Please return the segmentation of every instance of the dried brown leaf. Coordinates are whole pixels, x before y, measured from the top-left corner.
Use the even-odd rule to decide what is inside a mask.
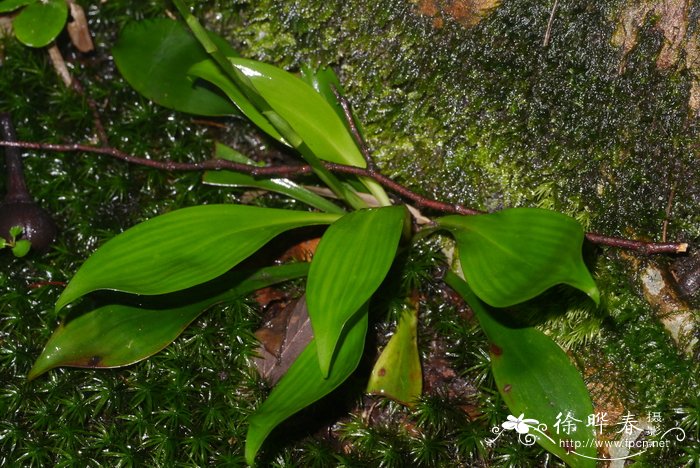
[[[83,8],[72,0],[69,3],[72,20],[68,22],[66,27],[72,43],[81,52],[86,53],[94,50],[94,46],[89,29],[87,20]]]
[[[253,361],[260,375],[272,385],[273,385],[284,375],[291,365],[312,340],[313,335],[304,295],[296,301],[281,309],[277,315],[271,319],[261,328],[255,332],[256,337],[262,342],[257,351],[258,356]]]

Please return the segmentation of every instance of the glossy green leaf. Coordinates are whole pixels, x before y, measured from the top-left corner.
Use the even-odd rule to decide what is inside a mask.
[[[40,0],[5,0],[0,2],[0,13],[4,13],[13,11],[21,7],[34,3],[38,2]]]
[[[42,47],[47,45],[55,39],[65,26],[68,15],[68,8],[65,0],[44,0],[29,4],[13,19],[13,29],[18,40],[27,45],[33,47]]]
[[[315,90],[318,94],[322,96],[335,112],[343,123],[350,135],[352,135],[351,130],[344,111],[335,93],[337,93],[343,96],[344,92],[341,84],[332,67],[325,67],[320,67],[314,70],[309,67],[302,67],[301,74],[301,78]],[[359,179],[375,198],[380,206],[390,206],[392,203],[383,187],[373,179],[366,177],[359,177]],[[351,116],[355,124],[355,128],[361,136],[359,138],[364,138],[362,127],[358,120]]]
[[[279,141],[296,148],[313,168],[315,173],[338,195],[356,209],[367,206],[352,190],[347,189],[321,165],[319,160],[323,160],[365,168],[366,163],[344,121],[327,101],[303,80],[279,68],[261,62],[231,57],[231,62],[242,74],[245,81],[242,85],[255,87],[251,92],[260,97],[267,109],[257,108],[246,98],[239,88],[220,68],[209,61],[201,62],[191,68],[191,74],[211,82],[222,89],[257,126]],[[390,206],[391,202],[381,185],[367,176],[358,178],[377,199],[382,206]]]
[[[304,226],[330,223],[337,219],[339,215],[274,209],[237,205],[203,205],[178,210],[156,217],[135,226],[111,239],[97,250],[80,268],[57,301],[56,309],[59,310],[67,304],[92,291],[103,289],[146,295],[166,294],[200,284],[221,275],[256,251],[276,235],[289,229]]]
[[[338,93],[343,94],[343,88],[337,76],[332,68],[328,66],[323,66],[313,69],[308,66],[301,67],[301,78],[326,100],[331,106],[341,120],[345,123],[345,114],[333,91],[334,87]]]
[[[282,143],[289,146],[291,142],[287,142],[270,122],[245,96],[235,83],[211,60],[204,60],[194,64],[189,68],[188,73],[192,76],[206,81],[218,87],[237,107],[240,111],[258,127],[273,138]]]
[[[22,257],[26,256],[29,252],[31,248],[31,242],[25,239],[21,239],[16,241],[14,246],[12,248],[12,252],[15,257]]]
[[[589,393],[580,373],[563,350],[545,334],[532,327],[511,327],[496,319],[495,315],[503,315],[490,312],[463,280],[450,271],[446,276],[446,281],[470,305],[489,340],[492,370],[499,391],[513,416],[523,415],[538,422],[531,424],[530,434],[536,437],[537,443],[566,462],[570,467],[593,468],[597,465],[592,458],[596,457],[595,438],[593,427],[587,426],[587,417],[594,413]],[[568,415],[578,421],[568,420],[576,429],[565,432],[569,424],[565,422]],[[579,447],[573,452],[567,452],[566,445],[572,448]],[[535,430],[540,424],[547,424],[540,431]]]
[[[574,219],[556,212],[534,208],[514,208],[491,214],[471,216],[448,216],[436,220],[439,226],[449,230],[457,242],[462,271],[473,290],[484,302],[495,307],[507,307],[533,298],[552,286],[562,283],[575,287],[587,294],[598,304],[599,300],[599,291],[582,259],[582,247],[584,233],[580,225]]]
[[[9,230],[9,232],[10,236],[13,241],[22,234],[23,230],[23,226],[12,226]]]
[[[248,464],[253,466],[255,457],[263,442],[272,430],[283,421],[292,415],[328,394],[348,378],[357,366],[362,355],[368,323],[368,316],[366,307],[349,326],[339,342],[337,360],[328,377],[322,374],[317,364],[316,340],[312,340],[274,388],[268,398],[249,419],[249,426],[246,440],[245,455]]]
[[[312,262],[307,283],[307,306],[317,346],[319,364],[323,374],[328,376],[336,346],[345,325],[369,299],[385,278],[394,259],[407,215],[406,209],[402,206],[358,210],[343,217],[330,226],[319,243]]]
[[[260,179],[246,174],[223,170],[217,171],[206,171],[203,176],[203,182],[212,185],[232,187],[251,187],[282,194],[325,212],[341,214],[345,212],[341,207],[288,179],[277,178],[273,179]],[[215,153],[216,158],[226,159],[245,164],[254,164],[254,162],[227,146],[217,143]]]
[[[103,306],[60,325],[51,337],[28,375],[29,381],[53,368],[61,366],[104,368],[125,366],[142,360],[160,351],[175,339],[191,322],[212,305],[246,295],[258,289],[277,283],[304,276],[308,271],[308,264],[298,263],[264,268],[252,273],[243,271],[226,280],[235,286],[229,290],[200,300],[191,297],[163,298],[163,307],[142,307],[114,304]],[[178,306],[167,305],[174,303],[182,304]]]
[[[345,186],[321,163],[320,159],[286,119],[279,114],[261,94],[248,76],[233,64],[231,59],[227,57],[213,44],[202,25],[189,11],[181,0],[173,0],[176,7],[185,18],[188,25],[193,33],[216,64],[216,67],[210,66],[206,71],[206,61],[204,73],[208,73],[214,81],[218,81],[223,88],[239,106],[251,104],[254,111],[261,113],[266,119],[251,118],[255,122],[274,137],[298,150],[317,176],[339,197],[355,209],[366,208],[366,204],[356,193]],[[237,100],[234,95],[239,91],[242,96]],[[268,127],[267,122],[273,127]]]
[[[131,23],[124,29],[112,51],[117,66],[124,78],[140,93],[149,99],[163,106],[191,114],[212,116],[227,115],[238,115],[238,110],[229,99],[215,91],[206,82],[197,82],[188,75],[189,68],[194,64],[204,60],[210,60],[207,54],[196,39],[178,22],[167,19],[158,19]],[[210,32],[213,40],[222,47],[227,54],[236,55],[235,51],[222,39]]]
[[[366,166],[364,159],[342,120],[327,101],[310,86],[301,79],[275,66],[252,60],[240,58],[231,58],[231,63],[241,71],[252,83],[259,94],[263,97],[276,113],[284,119],[318,158],[328,161],[362,167]],[[228,89],[230,81],[219,69],[208,66],[205,61],[190,69],[194,75],[208,80],[220,87],[238,104]],[[259,127],[259,119],[248,116]],[[248,115],[244,108],[240,109]],[[288,142],[294,146],[295,142]]]
[[[367,389],[368,393],[383,395],[409,406],[414,405],[422,393],[422,373],[417,343],[418,310],[416,305],[406,305],[401,314],[394,333],[380,355],[372,370]]]

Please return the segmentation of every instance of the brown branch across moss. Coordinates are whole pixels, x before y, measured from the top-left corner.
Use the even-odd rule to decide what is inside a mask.
[[[101,147],[79,144],[57,144],[15,141],[0,141],[0,146],[59,152],[81,152],[106,155],[129,163],[171,172],[181,171],[229,170],[259,177],[278,177],[293,178],[312,173],[312,168],[308,165],[253,166],[220,159],[211,159],[200,162],[190,163],[154,160],[135,156],[112,147]],[[376,171],[358,167],[326,162],[324,164],[329,171],[340,174],[369,177],[399,196],[412,202],[420,207],[444,213],[467,215],[485,214],[484,212],[456,204],[447,203],[425,197],[413,191]],[[606,236],[590,232],[585,235],[587,240],[593,244],[629,250],[645,255],[668,253],[674,254],[687,252],[688,243],[658,243]]]

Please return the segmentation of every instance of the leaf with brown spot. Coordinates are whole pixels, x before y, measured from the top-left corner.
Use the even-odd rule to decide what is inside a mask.
[[[504,323],[506,311],[490,309],[478,298],[467,283],[452,272],[448,272],[444,280],[463,297],[473,310],[484,332],[491,343],[491,350],[500,350],[499,354],[491,352],[491,363],[493,376],[502,397],[513,415],[524,414],[526,418],[533,418],[551,429],[546,433],[550,440],[532,430],[538,444],[563,460],[571,467],[594,468],[596,452],[593,428],[585,425],[587,416],[594,413],[591,399],[581,374],[561,348],[545,334],[535,328]],[[567,415],[568,411],[579,421],[576,432],[558,434],[552,429],[557,420],[558,412]],[[567,452],[562,445],[565,436],[573,440],[578,447],[577,454]]]
[[[418,311],[417,304],[413,302],[404,307],[400,317],[394,334],[380,355],[371,374],[366,392],[383,395],[409,406],[413,405],[421,395],[422,389],[422,374],[417,342],[417,331]]]
[[[248,294],[257,289],[276,283],[300,277],[308,272],[308,264],[298,263],[258,269],[254,273],[242,271],[231,276],[233,288],[220,294],[200,299],[178,297],[177,306],[164,306],[152,308],[117,304],[110,304],[100,307],[61,324],[51,337],[28,375],[29,381],[53,368],[60,366],[95,368],[120,367],[140,361],[158,352],[172,342],[194,320],[212,305]]]

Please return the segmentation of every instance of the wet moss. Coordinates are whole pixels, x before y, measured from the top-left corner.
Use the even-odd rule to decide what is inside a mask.
[[[430,17],[420,15],[415,3],[380,1],[369,8],[362,2],[261,2],[245,7],[245,30],[235,32],[233,37],[262,38],[243,42],[245,53],[293,68],[306,61],[336,64],[365,126],[377,158],[386,172],[433,195],[485,209],[534,204],[534,190],[545,180],[553,185],[560,210],[590,216],[593,228],[617,234],[630,229],[639,235],[658,236],[668,196],[674,187],[675,201],[670,233],[694,238],[698,231],[691,200],[697,191],[694,160],[697,125],[688,115],[689,73],[682,70],[658,71],[654,59],[663,42],[650,17],[640,33],[640,42],[627,57],[624,72],[619,74],[622,52],[610,43],[623,2],[565,2],[556,12],[549,45],[542,46],[551,6],[525,0],[504,3],[476,27],[467,28],[449,19],[438,29]]]
[[[663,39],[649,17],[620,74],[621,52],[609,43],[623,0],[560,2],[548,47],[542,45],[551,6],[530,0],[507,1],[472,29],[448,18],[439,29],[410,2],[221,0],[197,3],[195,9],[213,29],[230,37],[243,54],[296,70],[302,63],[331,63],[337,68],[383,171],[415,189],[444,200],[486,209],[523,205],[539,205],[572,214],[594,231],[658,238],[670,192],[675,192],[669,237],[699,239],[700,178],[696,168],[698,127],[687,106],[691,75],[681,67],[659,72],[654,63]],[[0,462],[33,465],[241,465],[246,416],[266,391],[246,362],[255,345],[251,333],[258,316],[245,302],[236,302],[202,317],[172,346],[147,361],[125,369],[104,371],[58,370],[31,384],[23,378],[59,320],[52,308],[61,288],[45,282],[66,281],[96,246],[131,225],[165,211],[199,203],[237,200],[240,193],[200,186],[198,174],[166,174],[95,156],[28,152],[25,160],[31,192],[56,218],[62,234],[54,252],[42,258],[0,257]],[[374,422],[355,416],[342,421],[335,440],[322,434],[266,449],[271,466],[317,466],[415,463],[432,467],[459,460],[469,467],[545,464],[548,455],[507,440],[491,450],[482,444],[507,413],[490,377],[487,344],[475,325],[436,296],[424,307],[420,349],[425,359],[433,355],[432,339],[439,336],[450,364],[475,392],[463,401],[428,394],[415,413],[385,403]],[[613,362],[626,410],[641,414],[652,408],[685,425],[697,442],[697,404],[686,397],[698,391],[698,364],[678,352],[632,281],[635,276],[613,257],[601,255],[595,270],[608,307],[585,319],[573,305],[564,320],[544,327],[580,357],[579,363]],[[141,98],[121,80],[107,54],[120,28],[130,20],[163,15],[163,1],[114,0],[87,8],[99,51],[93,56],[73,56],[70,47],[60,42],[89,96],[98,103],[111,144],[131,153],[184,161],[206,159],[216,138],[239,142],[240,147],[270,148],[270,143],[241,121],[226,121],[226,132],[158,107]],[[12,113],[21,139],[48,142],[97,142],[86,100],[62,86],[41,51],[29,49],[6,38],[0,76],[0,109]],[[429,283],[430,278],[419,269],[407,271],[406,287]],[[684,456],[679,448],[663,457],[671,466]],[[414,257],[422,267],[436,261],[429,252]],[[450,403],[459,403],[476,413],[467,418]],[[260,203],[282,204],[272,197]]]
[[[659,239],[669,197],[673,197],[668,236],[695,240],[700,233],[698,220],[697,123],[688,107],[691,74],[680,66],[660,72],[654,61],[664,41],[651,16],[641,27],[638,45],[623,59],[621,51],[610,43],[618,16],[627,2],[566,2],[557,10],[548,47],[541,45],[550,12],[549,5],[524,0],[504,3],[480,24],[470,29],[449,20],[439,29],[430,18],[419,15],[414,3],[380,2],[369,10],[362,2],[348,2],[329,20],[324,12],[333,3],[297,2],[294,7],[278,8],[281,2],[265,2],[249,9],[252,26],[246,24],[247,34],[283,37],[277,44],[244,43],[246,53],[294,68],[304,61],[335,63],[362,122],[382,170],[420,191],[440,198],[490,210],[508,206],[537,205],[572,214],[589,230]],[[697,368],[679,352],[631,280],[636,273],[621,269],[614,258],[602,258],[598,265],[600,288],[608,294],[607,310],[590,314],[587,308],[570,310],[566,317],[548,328],[561,343],[595,359],[586,346],[600,346],[605,360],[614,363],[628,392],[621,396],[631,412],[658,407],[666,416],[687,390],[697,385]],[[295,22],[301,17],[314,17],[318,20]],[[295,43],[288,42],[289,31],[294,31]],[[288,26],[303,24],[302,33]],[[259,20],[265,29],[255,30]]]

